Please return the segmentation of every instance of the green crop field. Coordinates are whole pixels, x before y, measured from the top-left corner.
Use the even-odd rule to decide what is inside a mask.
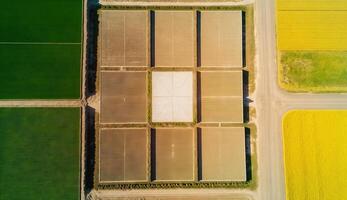
[[[0,92],[0,99],[80,99],[81,63],[83,0],[35,0],[31,1],[23,0],[16,1],[5,1],[1,3],[0,22],[0,83],[1,87]]]
[[[281,87],[293,92],[343,92],[347,91],[347,52],[345,51],[281,51],[281,63],[279,67],[279,78]]]
[[[65,42],[69,43],[73,42],[77,43],[81,43],[81,32],[82,10],[83,7],[82,0],[33,0],[29,1],[25,0],[18,0],[14,1],[1,1],[0,24],[0,42],[53,42],[58,43]]]
[[[6,58],[4,59],[0,59],[0,95],[2,99],[24,99],[29,97],[35,99],[70,98],[75,99],[79,98],[80,84],[80,59],[79,55],[81,50],[79,45],[73,45],[69,46],[63,45],[12,45],[0,45],[0,58]]]
[[[0,111],[0,182],[0,200],[7,200],[21,199],[30,200],[46,199],[53,200],[78,200],[80,195],[80,173],[79,175],[80,161],[79,155],[80,147],[79,137],[80,127],[80,108],[1,108]]]

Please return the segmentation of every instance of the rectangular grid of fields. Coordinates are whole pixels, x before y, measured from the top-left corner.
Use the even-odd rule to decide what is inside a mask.
[[[194,40],[195,32],[195,17],[193,11],[155,11],[155,19],[154,17],[155,25],[155,58],[154,65],[157,67],[161,66],[168,67],[178,66],[183,67],[181,66],[193,67],[195,62],[195,38]]]
[[[243,93],[242,89],[243,85],[242,80],[242,71],[241,71],[223,72],[219,72],[205,71],[199,73],[199,78],[200,82],[198,87],[201,91],[201,107],[199,112],[199,117],[202,122],[226,122],[243,123]]]
[[[155,146],[155,166],[155,175],[154,179],[160,181],[192,181],[194,178],[194,164],[195,160],[194,151],[195,147],[194,136],[194,132],[192,128],[158,128],[152,136]]]
[[[0,90],[0,99],[76,99],[80,98],[81,92],[80,82],[81,77],[82,43],[82,34],[83,1],[79,0],[45,1],[41,0],[33,1],[29,5],[27,1],[21,0],[14,2],[3,2],[0,14],[0,18],[5,20],[0,21],[0,85],[2,86]]]
[[[0,196],[0,200],[19,199],[33,200],[42,199],[57,199],[76,200],[80,198],[80,126],[81,122],[80,119],[81,113],[80,108],[0,108],[0,128],[1,132],[0,149],[1,154],[0,159],[0,183],[1,189]]]
[[[108,123],[147,122],[147,72],[118,72],[112,71],[110,72],[101,72],[101,110],[100,123]]]
[[[233,126],[237,123],[243,122],[242,34],[242,11],[218,11],[216,16],[208,10],[202,19],[209,22],[205,24],[199,20],[199,11],[155,11],[139,10],[135,11],[115,10],[101,10],[101,16],[99,45],[100,55],[101,105],[100,116],[101,136],[105,131],[121,129],[125,132],[138,127],[147,127],[139,129],[150,129],[148,142],[150,153],[148,157],[132,154],[134,162],[141,166],[148,163],[148,179],[138,178],[125,178],[125,173],[136,175],[138,170],[132,167],[125,172],[124,155],[129,155],[124,151],[127,133],[101,138],[98,144],[101,148],[99,153],[98,186],[131,187],[135,184],[156,188],[162,184],[186,183],[203,185],[207,182],[244,182],[246,179],[236,178],[237,169],[240,165],[230,167],[229,162],[225,164],[224,169],[234,171],[212,175],[205,175],[203,179],[199,179],[198,174],[203,170],[211,172],[211,168],[207,170],[199,168],[197,160],[202,158],[197,149],[198,138],[196,133],[201,124],[211,122],[220,124],[225,123]],[[199,27],[206,25],[205,29],[211,28],[214,21],[221,21],[217,32],[210,31],[208,37],[222,37],[220,44],[216,46],[226,59],[222,59],[217,65],[205,65],[197,66],[198,60],[199,43],[204,41],[199,37]],[[136,31],[130,36],[143,41],[139,42],[135,52],[142,52],[146,49],[150,49],[148,54],[140,54],[146,57],[142,61],[150,61],[151,65],[134,65],[126,61],[126,50],[122,44],[132,38],[126,38],[124,27],[126,23]],[[202,121],[197,120],[198,100],[202,105]],[[232,24],[232,29],[228,28],[222,30],[222,23]],[[237,51],[238,53],[230,55],[224,51]],[[210,133],[220,135],[218,128]],[[240,147],[243,152],[242,145],[235,145],[235,149]],[[230,155],[225,153],[224,158],[229,159]],[[245,176],[240,168],[240,177]],[[217,140],[211,140],[218,146]],[[212,69],[198,67],[214,67]],[[235,140],[236,144],[242,140]],[[147,33],[150,38],[145,38]],[[134,19],[135,22],[126,19]],[[231,67],[240,69],[224,68]],[[143,149],[140,143],[139,148]],[[205,50],[210,47],[205,46]]]
[[[201,67],[213,67],[217,66],[230,67],[243,67],[242,50],[242,11],[202,11],[201,14]]]
[[[101,66],[148,66],[148,11],[120,11],[102,10],[101,13],[100,25],[101,29],[100,38]]]
[[[200,138],[201,152],[200,164],[201,168],[201,180],[206,181],[246,181],[246,166],[245,127],[234,127],[232,128],[202,128],[199,138]]]
[[[143,128],[133,129],[135,128],[121,129],[102,129],[99,134],[99,180],[102,182],[144,182],[148,180],[148,169],[147,165],[148,161],[148,148],[147,146],[148,142],[147,129]]]

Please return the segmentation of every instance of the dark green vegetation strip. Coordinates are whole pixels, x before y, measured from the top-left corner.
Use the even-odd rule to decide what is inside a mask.
[[[80,112],[80,108],[0,108],[0,175],[0,200],[7,200],[21,199],[30,200],[47,199],[52,200],[79,200],[79,148]]]
[[[13,1],[1,1],[0,24],[0,42],[70,42],[81,43],[81,29],[83,1],[81,0],[17,0]]]
[[[281,53],[280,61],[281,61],[279,73],[279,81],[282,88],[292,92],[347,92],[347,51],[286,51]]]
[[[60,99],[65,98],[78,99],[80,96],[80,58],[81,50],[80,45],[45,45],[41,44],[35,45],[15,45],[0,45],[0,99]]]

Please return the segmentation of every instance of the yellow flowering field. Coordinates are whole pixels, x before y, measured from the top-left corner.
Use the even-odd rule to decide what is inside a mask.
[[[347,192],[345,191],[347,187],[347,110],[340,111],[324,110],[298,110],[288,112],[283,119],[283,143],[287,200],[338,200],[347,199]]]
[[[305,11],[299,10],[297,11],[278,11],[277,16],[277,23],[278,45],[279,50],[283,51],[284,50],[347,50],[347,28],[346,24],[347,18],[347,11]]]
[[[347,10],[347,5],[346,0],[277,0],[277,9],[280,10]]]

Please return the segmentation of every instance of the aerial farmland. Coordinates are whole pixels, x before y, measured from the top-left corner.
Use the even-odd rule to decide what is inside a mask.
[[[0,25],[0,117],[1,140],[0,149],[0,200],[25,199],[61,199],[74,200],[83,198],[81,181],[83,176],[81,169],[81,155],[82,109],[81,105],[82,91],[82,75],[81,77],[83,54],[83,1],[79,0],[45,1],[38,0],[29,2],[20,0],[15,2],[2,2],[2,7]]]
[[[344,1],[312,1],[314,0],[301,1],[291,0],[293,1],[277,0],[277,40],[279,69],[278,73],[280,86],[284,89],[291,92],[346,92],[346,81],[345,77],[347,72],[345,66],[347,43],[347,38],[346,36],[347,30],[344,25],[347,15],[346,6]]]
[[[235,9],[219,10],[175,9],[171,10],[141,9],[124,9],[116,7],[104,7],[99,10],[98,65],[97,81],[99,80],[97,92],[100,96],[100,108],[96,118],[96,160],[94,178],[96,191],[101,192],[111,189],[116,190],[128,188],[177,188],[222,187],[233,188],[248,187],[253,184],[251,158],[251,152],[245,151],[251,148],[248,119],[248,109],[244,109],[244,87],[248,87],[244,82],[243,68],[246,64],[243,55],[243,25],[244,11]],[[213,154],[222,154],[216,160]],[[222,26],[226,23],[232,26]],[[209,38],[215,38],[214,42]]]
[[[0,142],[0,200],[34,199],[65,200],[201,200],[318,200],[345,199],[346,144],[347,96],[347,55],[347,0],[186,0],[72,0],[28,1],[20,0],[15,2],[3,2],[0,14]]]

